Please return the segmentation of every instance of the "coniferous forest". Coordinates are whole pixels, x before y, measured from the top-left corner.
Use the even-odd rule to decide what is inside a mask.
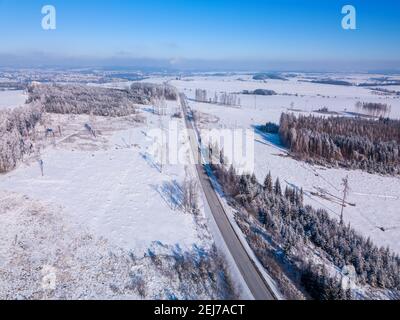
[[[380,248],[373,244],[370,239],[364,238],[348,225],[342,224],[337,220],[331,218],[325,210],[317,210],[303,203],[303,191],[288,187],[283,190],[279,178],[274,181],[271,174],[267,175],[263,184],[259,183],[254,175],[238,175],[233,168],[228,168],[223,164],[212,164],[213,171],[225,194],[233,206],[239,209],[236,218],[252,248],[267,269],[274,264],[266,259],[272,255],[274,260],[278,260],[290,270],[291,277],[308,296],[315,299],[353,299],[351,291],[343,289],[340,282],[324,267],[314,261],[304,250],[309,250],[339,270],[349,266],[355,270],[358,285],[368,285],[373,288],[393,290],[397,295],[400,290],[400,258],[388,248]],[[223,160],[223,155],[218,157]],[[284,291],[289,289],[280,288]],[[273,274],[273,270],[268,270]]]
[[[396,175],[400,174],[400,121],[381,118],[377,120],[370,120],[358,118],[336,117],[327,118],[311,116],[298,116],[283,113],[281,117],[279,133],[282,141],[296,158],[318,164],[343,167],[351,169],[360,169],[372,173]]]

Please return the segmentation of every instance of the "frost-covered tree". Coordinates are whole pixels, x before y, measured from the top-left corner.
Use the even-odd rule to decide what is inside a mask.
[[[264,184],[264,190],[267,192],[272,193],[273,189],[273,185],[271,172],[269,172],[265,179]]]
[[[33,143],[35,126],[39,123],[43,115],[42,109],[39,104],[32,104],[32,105],[11,110],[4,110],[0,111],[0,172],[7,172],[15,168],[19,161],[23,160],[24,155],[33,153]]]
[[[185,212],[197,215],[199,213],[198,196],[199,198],[198,191],[198,185],[196,180],[195,179],[191,179],[188,173],[186,173],[186,176],[182,186],[182,205]]]

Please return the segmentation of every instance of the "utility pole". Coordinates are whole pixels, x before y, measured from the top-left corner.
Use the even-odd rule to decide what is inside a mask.
[[[342,225],[344,224],[344,220],[343,218],[345,205],[347,196],[348,196],[349,188],[348,179],[349,179],[347,174],[346,178],[343,179],[342,185],[344,186],[343,194],[342,209],[341,208],[340,224]]]
[[[163,122],[161,116],[161,114],[159,117],[161,133],[161,138],[160,155],[160,169],[161,173],[163,172],[163,168],[164,154],[164,131]]]

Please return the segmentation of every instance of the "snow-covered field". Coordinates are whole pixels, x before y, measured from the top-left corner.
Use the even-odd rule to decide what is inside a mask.
[[[392,106],[390,117],[400,119],[400,96],[385,96],[374,94],[368,87],[361,87],[330,85],[302,82],[303,77],[291,78],[287,81],[275,80],[257,81],[252,79],[252,77],[247,75],[236,75],[234,76],[213,76],[207,77],[203,76],[182,78],[182,80],[169,79],[169,83],[175,86],[186,94],[190,98],[195,98],[195,89],[203,89],[208,91],[208,95],[211,99],[216,92],[239,93],[245,90],[252,91],[258,89],[264,89],[273,90],[278,94],[274,96],[257,96],[256,98],[252,95],[240,95],[243,106],[245,110],[258,109],[261,111],[268,109],[268,121],[278,122],[281,112],[290,109],[300,110],[304,113],[309,113],[325,107],[332,111],[346,112],[362,112],[355,107],[357,101],[366,102],[373,102],[386,103]],[[363,80],[369,79],[373,75],[354,75],[359,83]],[[151,79],[152,82],[165,82],[165,78]],[[257,112],[253,112],[253,116],[257,116]],[[265,116],[265,112],[260,115]]]
[[[213,240],[205,224],[203,205],[200,198],[200,215],[196,217],[180,209],[180,189],[185,177],[195,175],[194,168],[177,165],[165,165],[161,168],[154,156],[154,142],[147,132],[167,125],[178,106],[176,101],[167,105],[167,115],[159,116],[143,106],[139,115],[114,119],[98,117],[80,116],[48,115],[46,127],[62,128],[62,137],[48,138],[46,147],[35,157],[28,159],[15,170],[0,177],[0,298],[120,298],[127,299],[148,298],[153,299],[222,298],[224,293],[217,275],[216,281],[189,278],[176,271],[182,261],[186,261],[185,268],[204,259],[212,252]],[[43,291],[43,281],[55,275],[55,289]],[[213,256],[209,267],[211,274],[221,268]],[[83,126],[90,122],[98,134],[95,139]],[[181,135],[178,143],[188,146],[187,136]],[[182,119],[177,119],[178,128],[185,128]],[[37,159],[43,160],[43,176]],[[196,272],[203,274],[201,269],[197,268]]]
[[[306,202],[314,207],[326,209],[332,216],[338,218],[341,210],[340,199],[342,195],[342,179],[349,175],[350,191],[348,202],[356,206],[346,206],[344,213],[345,221],[366,236],[370,237],[377,245],[388,246],[400,254],[400,179],[396,177],[387,177],[369,174],[358,170],[352,171],[314,167],[285,156],[277,137],[256,134],[255,145],[255,174],[261,182],[270,170],[274,178],[279,177],[283,184],[303,188],[306,194]],[[366,88],[316,84],[299,82],[295,78],[288,81],[270,80],[265,83],[252,80],[247,76],[205,77],[201,76],[169,81],[190,98],[194,98],[195,88],[206,89],[211,97],[217,92],[235,93],[243,90],[270,89],[274,90],[279,94],[287,93],[291,95],[263,96],[241,95],[242,109],[190,101],[190,106],[195,110],[212,115],[219,122],[206,124],[205,127],[231,128],[251,128],[255,125],[264,124],[269,121],[278,123],[281,113],[295,110],[296,114],[308,114],[323,107],[328,107],[330,111],[345,112],[361,112],[354,107],[357,101],[386,103],[392,106],[391,118],[400,118],[400,99],[392,96],[377,96]],[[371,75],[353,75],[352,78],[360,83]],[[154,79],[155,82],[166,81],[161,79]],[[321,195],[328,198],[324,200]]]
[[[24,92],[24,91],[19,90],[1,91],[0,89],[0,110],[3,109],[9,109],[17,107],[22,106],[24,105],[27,98],[27,96]]]
[[[179,244],[187,249],[197,241],[192,217],[171,209],[167,201],[162,198],[162,188],[164,184],[182,183],[185,173],[180,166],[167,166],[161,175],[152,159],[146,157],[146,150],[153,142],[146,135],[142,127],[113,132],[105,149],[89,151],[77,149],[72,138],[65,141],[56,148],[46,151],[42,157],[44,164],[44,177],[41,176],[39,165],[35,162],[19,166],[18,170],[2,177],[0,181],[0,188],[11,191],[26,194],[37,199],[62,205],[76,223],[84,226],[102,236],[106,236],[116,245],[143,254],[154,240],[170,245]],[[177,229],[188,231],[183,233],[176,232]],[[148,223],[150,216],[154,223]],[[164,228],[156,228],[160,224]]]

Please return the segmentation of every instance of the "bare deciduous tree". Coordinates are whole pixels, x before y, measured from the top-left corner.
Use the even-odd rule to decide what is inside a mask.
[[[199,214],[198,197],[199,197],[198,190],[198,185],[197,181],[193,178],[191,178],[186,167],[186,174],[185,179],[182,186],[182,205],[184,210],[189,213],[195,214],[195,215]]]

